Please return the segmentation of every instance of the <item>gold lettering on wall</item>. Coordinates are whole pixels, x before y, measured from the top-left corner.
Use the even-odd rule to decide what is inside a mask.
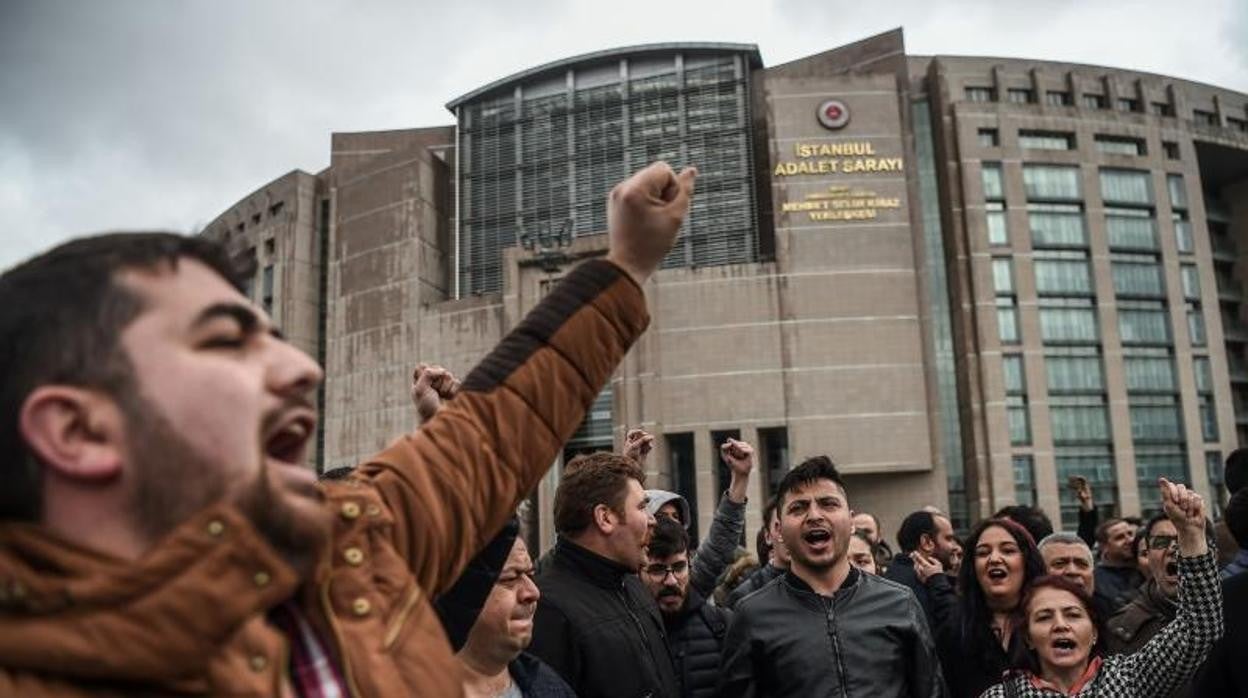
[[[874,191],[843,186],[833,186],[824,191],[808,194],[803,201],[782,203],[782,213],[806,213],[810,221],[875,220],[880,209],[901,209],[901,200],[896,197],[880,197]]]
[[[795,143],[793,153],[796,160],[781,161],[774,167],[773,176],[778,177],[843,173],[887,173],[904,171],[904,160],[899,157],[878,157],[873,144],[867,140],[835,143]]]

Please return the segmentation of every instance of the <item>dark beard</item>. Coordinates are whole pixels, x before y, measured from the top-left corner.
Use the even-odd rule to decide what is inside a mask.
[[[231,489],[220,468],[203,457],[152,405],[136,393],[120,400],[129,427],[127,436],[133,453],[134,508],[140,530],[153,544],[203,509],[221,501]],[[267,461],[262,452],[259,456],[260,466],[254,481],[241,488],[234,487],[238,493],[233,503],[276,551],[303,577],[310,574],[317,556],[330,534],[331,519],[326,516],[313,519],[292,504],[290,498],[274,491]],[[320,491],[307,494],[319,499]]]

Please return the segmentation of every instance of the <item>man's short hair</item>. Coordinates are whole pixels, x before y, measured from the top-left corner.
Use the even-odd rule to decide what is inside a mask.
[[[687,532],[682,525],[667,517],[659,517],[648,547],[648,555],[652,560],[667,558],[680,553],[688,553],[690,541]]]
[[[1007,518],[1024,527],[1034,540],[1041,540],[1054,532],[1052,522],[1044,511],[1036,507],[1024,505],[1011,505],[1000,509],[992,518]]]
[[[4,456],[0,472],[0,520],[37,520],[41,515],[41,467],[23,439],[18,426],[21,407],[31,392],[41,385],[62,384],[94,389],[119,398],[134,390],[133,369],[119,341],[124,329],[144,310],[144,300],[118,282],[120,273],[131,270],[175,269],[180,259],[193,259],[209,267],[240,292],[252,270],[235,265],[224,248],[209,239],[148,231],[144,233],[115,233],[71,240],[24,262],[0,275],[0,363],[6,374],[0,385],[0,451]]]
[[[1125,519],[1112,517],[1103,521],[1096,527],[1094,535],[1095,539],[1099,545],[1104,546],[1108,541],[1108,532],[1110,528],[1120,523],[1124,523]]]
[[[876,529],[877,534],[879,534],[881,528],[879,520],[877,516],[870,512],[866,511],[854,511],[853,516],[865,515],[872,519],[872,521]]]
[[[919,510],[911,513],[903,520],[898,530],[897,539],[901,552],[908,553],[916,551],[919,547],[921,537],[926,534],[932,537],[934,542],[937,534],[936,514],[927,511]]]
[[[1229,501],[1224,512],[1224,520],[1231,535],[1241,549],[1248,549],[1248,488],[1241,488]]]
[[[825,454],[808,459],[788,472],[777,486],[776,497],[778,505],[783,502],[787,494],[792,491],[824,479],[832,481],[848,496],[846,487],[832,460]]]
[[[1092,557],[1092,552],[1090,548],[1084,540],[1076,534],[1065,532],[1056,532],[1047,536],[1040,541],[1037,547],[1042,553],[1047,546],[1058,544],[1077,545],[1088,551],[1089,557]]]
[[[1234,449],[1227,458],[1224,465],[1224,482],[1228,492],[1232,495],[1245,488],[1248,483],[1248,448]]]
[[[554,505],[554,521],[557,532],[564,534],[575,534],[584,530],[592,523],[594,509],[602,503],[622,516],[628,489],[628,480],[636,480],[641,486],[645,485],[645,474],[637,462],[626,456],[604,451],[577,456],[565,468],[555,494]]]

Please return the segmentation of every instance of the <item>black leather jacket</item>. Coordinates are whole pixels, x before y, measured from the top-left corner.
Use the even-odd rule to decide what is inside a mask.
[[[536,578],[541,594],[534,620],[533,639],[528,651],[555,669],[581,698],[669,698],[679,693],[660,611],[636,572],[559,537],[548,565]]]
[[[719,662],[731,612],[708,604],[691,584],[684,605],[677,613],[663,615],[673,660],[681,690],[681,698],[710,698],[717,696],[716,689]]]
[[[721,696],[766,696],[870,698],[927,698],[947,695],[935,649],[922,609],[911,591],[902,585],[851,568],[849,577],[831,598],[816,593],[791,571],[738,604],[726,638],[719,687]]]

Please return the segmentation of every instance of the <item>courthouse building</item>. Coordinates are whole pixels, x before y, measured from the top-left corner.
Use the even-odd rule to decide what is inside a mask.
[[[1073,525],[1074,503],[1064,485],[1072,474],[1088,477],[1105,509],[1138,514],[1157,508],[1157,475],[1189,482],[1208,496],[1220,486],[1220,460],[1248,436],[1248,332],[1242,307],[1248,274],[1248,95],[1180,79],[1113,68],[1024,59],[907,55],[900,29],[771,68],[752,44],[674,43],[605,50],[524,70],[449,101],[448,126],[332,135],[329,167],[317,174],[291,171],[243,199],[204,229],[258,269],[250,291],[292,339],[326,366],[315,462],[323,469],[355,463],[414,425],[407,384],[416,361],[439,362],[465,374],[576,261],[605,253],[605,198],[612,184],[654,159],[700,167],[692,213],[663,268],[647,285],[653,323],[608,385],[563,455],[620,444],[627,428],[640,426],[659,436],[647,483],[686,495],[704,532],[728,477],[715,448],[728,435],[758,444],[762,460],[751,502],[750,524],[786,468],[813,454],[830,454],[846,476],[854,507],[879,513],[890,538],[903,514],[926,503],[950,510],[959,526],[1013,502],[1034,503]],[[550,540],[550,503],[560,463],[535,493],[534,515],[543,544]]]

